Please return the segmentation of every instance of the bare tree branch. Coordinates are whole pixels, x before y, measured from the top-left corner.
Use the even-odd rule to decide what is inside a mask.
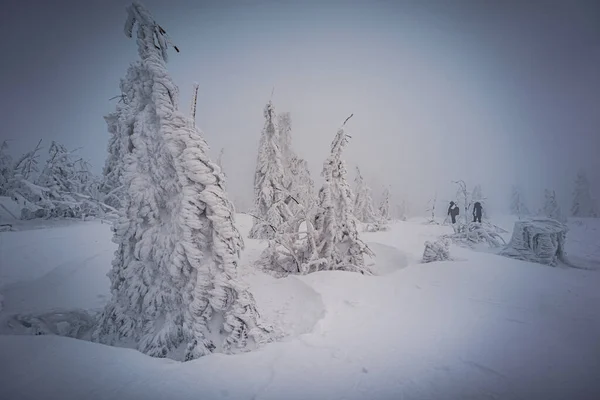
[[[342,125],[343,126],[345,126],[346,122],[353,116],[353,113],[347,118],[346,119]]]

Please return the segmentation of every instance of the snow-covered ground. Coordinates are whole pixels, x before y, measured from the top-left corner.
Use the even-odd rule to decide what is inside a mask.
[[[421,220],[394,223],[388,232],[366,233],[363,238],[377,255],[374,267],[379,276],[368,277],[353,273],[326,272],[276,279],[249,267],[266,244],[247,239],[241,272],[254,293],[264,319],[282,329],[287,336],[254,352],[232,356],[215,354],[187,363],[151,358],[130,349],[114,348],[80,340],[54,336],[16,336],[4,323],[0,337],[0,399],[276,399],[600,399],[600,271],[548,267],[504,258],[491,253],[451,247],[452,256],[458,261],[419,264],[424,242],[450,231],[448,227],[423,225]],[[99,310],[109,297],[108,272],[115,247],[108,224],[95,221],[70,223],[42,229],[27,229],[27,224],[19,225],[19,231],[0,233],[0,293],[4,298],[0,319],[16,313],[41,313],[58,309]],[[600,265],[600,220],[571,220],[567,251],[570,256],[588,266]],[[239,228],[246,234],[252,222],[247,215],[238,215]],[[511,231],[513,219],[503,217],[498,225]]]

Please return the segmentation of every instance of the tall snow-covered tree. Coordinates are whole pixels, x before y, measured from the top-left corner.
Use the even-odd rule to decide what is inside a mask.
[[[320,269],[355,271],[365,274],[372,274],[365,264],[364,255],[374,255],[366,244],[360,240],[353,210],[353,196],[352,191],[346,179],[347,170],[342,155],[344,149],[348,141],[348,137],[345,132],[345,124],[350,116],[338,130],[331,146],[331,152],[324,164],[322,174],[325,182],[319,192],[319,203],[317,212],[314,218],[314,225],[316,232],[316,238],[315,242],[320,259],[325,260]]]
[[[282,160],[284,160],[284,165],[295,155],[292,149],[292,138],[291,134],[292,128],[292,123],[291,116],[289,112],[281,112],[277,117],[277,121],[276,125],[278,130],[279,145],[281,153]]]
[[[573,199],[571,209],[571,215],[574,217],[597,217],[598,215],[590,190],[590,185],[584,170],[579,170],[575,182],[575,188],[573,194]]]
[[[524,196],[521,187],[513,184],[511,195],[510,210],[511,214],[519,217],[519,220],[523,216],[529,215],[529,210],[525,202]]]
[[[99,318],[91,339],[107,344],[132,343],[142,352],[152,356],[190,360],[216,351],[231,352],[248,350],[267,339],[267,330],[261,325],[252,295],[237,280],[237,269],[243,241],[236,227],[231,204],[223,188],[223,178],[218,168],[208,157],[208,147],[200,132],[190,124],[189,117],[178,111],[177,89],[166,69],[168,39],[165,32],[139,3],[133,3],[128,9],[125,33],[130,38],[136,25],[138,50],[141,60],[131,65],[120,87],[127,98],[120,129],[129,133],[128,151],[124,156],[123,184],[126,193],[122,216],[114,225],[114,240],[118,245],[110,274],[112,297]]]
[[[383,192],[382,194],[382,198],[381,203],[379,207],[379,214],[382,219],[386,221],[390,220],[390,191],[388,187],[385,187]]]
[[[556,198],[555,191],[551,191],[547,189],[544,192],[544,205],[541,214],[549,218],[551,218],[561,222],[567,222],[563,215],[560,207]]]
[[[362,177],[359,167],[356,167],[356,174],[355,183],[356,185],[354,203],[354,214],[359,221],[366,223],[375,223],[379,221],[378,216],[374,208],[371,190]]]
[[[277,120],[277,127],[279,132],[280,146],[282,158],[282,163],[284,167],[284,186],[287,190],[294,200],[298,201],[304,210],[308,212],[312,209],[316,200],[314,192],[314,184],[309,171],[307,162],[296,154],[292,145],[292,120],[289,112],[279,113]],[[300,211],[293,201],[289,203],[291,209],[294,214]]]
[[[279,133],[275,123],[276,116],[273,104],[269,101],[264,110],[265,124],[260,140],[254,184],[255,190],[255,206],[254,210],[255,216],[253,225],[250,231],[249,237],[255,239],[271,239],[280,225],[289,220],[292,214],[288,206],[289,193],[285,186],[285,176],[282,153],[281,153]]]

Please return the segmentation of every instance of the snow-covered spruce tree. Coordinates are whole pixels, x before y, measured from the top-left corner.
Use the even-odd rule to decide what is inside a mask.
[[[598,215],[596,208],[590,192],[590,186],[585,171],[579,170],[575,182],[575,188],[573,194],[573,200],[571,208],[571,215],[574,217],[597,217]]]
[[[285,177],[283,160],[280,148],[280,138],[275,122],[275,112],[272,104],[269,100],[264,111],[266,122],[261,136],[254,183],[255,193],[254,222],[249,234],[250,239],[270,239],[274,237],[277,228],[291,218],[292,214],[288,206],[288,201],[289,194],[285,187]]]
[[[516,185],[512,186],[510,206],[510,211],[512,215],[516,215],[520,219],[525,216],[530,214],[528,207],[526,205],[523,193],[521,187]]]
[[[372,192],[371,190],[362,177],[359,167],[356,167],[356,174],[355,183],[356,185],[354,201],[354,214],[358,220],[364,223],[372,223],[370,224],[381,222],[381,220],[377,214],[373,205]]]
[[[107,344],[134,343],[139,351],[152,356],[191,360],[213,352],[232,352],[248,350],[266,340],[268,331],[260,324],[253,296],[237,282],[238,255],[244,243],[236,228],[231,205],[224,190],[218,167],[208,159],[208,147],[201,134],[177,108],[177,89],[166,69],[168,42],[164,31],[139,3],[133,3],[129,8],[125,31],[129,38],[137,25],[137,43],[141,60],[131,65],[121,87],[127,98],[123,130],[130,133],[123,178],[126,193],[123,214],[114,227],[114,240],[118,245],[110,274],[112,297],[102,313],[92,335],[92,340]]]
[[[382,198],[381,203],[379,207],[379,214],[381,218],[385,221],[389,221],[390,219],[390,191],[388,187],[385,187],[382,194]]]
[[[544,195],[544,205],[542,211],[541,209],[541,214],[549,218],[556,220],[560,222],[566,222],[566,218],[563,216],[562,211],[557,201],[555,191],[551,191],[545,188]]]
[[[345,125],[351,115],[338,130],[331,146],[331,152],[324,164],[322,174],[325,182],[319,192],[319,204],[313,223],[316,233],[316,246],[319,255],[318,259],[326,260],[318,269],[354,271],[372,275],[364,260],[364,255],[375,256],[365,243],[360,240],[355,216],[353,210],[353,198],[352,191],[346,179],[346,167],[342,157],[343,150],[349,140],[345,132]]]
[[[295,153],[292,146],[292,122],[290,112],[285,112],[278,115],[277,123],[277,127],[279,131],[280,146],[282,158],[282,163],[284,167],[284,186],[292,197],[301,205],[305,212],[309,211],[313,208],[316,201],[314,190],[314,184],[309,171],[307,162]],[[294,201],[289,203],[292,213],[296,214],[300,210]]]
[[[288,165],[287,164],[295,155],[292,149],[292,138],[291,134],[292,128],[292,123],[291,116],[289,112],[281,112],[277,117],[277,124],[276,124],[278,131],[279,145],[284,166]],[[290,177],[285,177],[288,179]]]

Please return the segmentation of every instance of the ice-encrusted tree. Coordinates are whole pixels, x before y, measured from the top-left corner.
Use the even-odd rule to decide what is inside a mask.
[[[373,205],[372,193],[371,190],[364,180],[358,166],[356,168],[355,186],[356,185],[354,201],[354,214],[359,221],[366,223],[374,223],[379,221],[379,219]]]
[[[289,112],[282,112],[277,115],[277,121],[276,125],[278,132],[279,144],[281,155],[284,165],[295,155],[292,149],[292,138],[291,134],[292,128],[292,121],[291,116]]]
[[[322,174],[324,181],[323,185],[319,192],[319,202],[313,225],[316,231],[316,246],[320,258],[326,261],[319,269],[355,271],[365,274],[372,274],[365,264],[364,255],[374,256],[366,244],[360,240],[355,216],[353,210],[353,196],[352,191],[346,179],[346,166],[342,156],[343,151],[348,141],[348,137],[345,131],[345,124],[352,115],[346,119],[338,130],[331,146],[331,153],[324,163]]]
[[[295,203],[297,200],[306,212],[310,212],[315,203],[314,184],[309,171],[307,162],[296,154],[292,146],[292,120],[289,112],[279,113],[277,120],[277,127],[279,132],[280,146],[282,158],[282,163],[284,167],[284,186],[295,201],[289,202],[292,211],[295,215],[300,210]]]
[[[556,194],[554,190],[551,191],[545,188],[544,195],[544,203],[542,211],[541,209],[541,214],[549,218],[554,219],[560,222],[567,222],[563,215],[560,207],[556,198]]]
[[[271,239],[280,225],[289,220],[292,214],[288,206],[288,200],[289,194],[285,187],[285,176],[282,153],[281,154],[279,132],[275,124],[276,117],[274,108],[270,100],[264,110],[265,122],[260,141],[254,182],[255,200],[253,225],[248,236],[254,239]]]
[[[511,214],[518,216],[520,220],[522,217],[530,214],[527,206],[525,200],[521,187],[517,185],[513,185],[511,193],[510,210]]]
[[[575,188],[573,194],[573,199],[571,209],[571,215],[574,217],[597,217],[598,215],[590,190],[590,185],[585,172],[586,171],[580,170],[577,174],[575,182]]]
[[[63,193],[67,193],[74,192],[76,187],[76,160],[73,160],[72,154],[62,144],[52,141],[49,150],[49,156],[45,166],[35,183],[38,185],[49,189],[51,198],[60,199]]]
[[[164,31],[138,2],[127,7],[126,36],[132,37],[135,26],[140,60],[131,65],[120,87],[127,98],[121,130],[129,133],[128,151],[124,156],[123,184],[126,193],[122,216],[114,225],[114,240],[118,245],[109,275],[112,297],[101,314],[92,335],[92,340],[107,344],[133,343],[139,351],[152,356],[191,360],[216,351],[231,352],[248,350],[268,339],[267,329],[260,323],[253,296],[238,282],[237,271],[243,240],[236,228],[231,204],[223,188],[223,178],[218,168],[208,157],[208,147],[199,130],[191,126],[188,116],[178,111],[177,89],[166,69],[168,40]]]
[[[382,199],[379,208],[379,213],[381,218],[385,221],[389,221],[390,219],[390,191],[388,187],[386,186],[383,191],[382,195]]]

